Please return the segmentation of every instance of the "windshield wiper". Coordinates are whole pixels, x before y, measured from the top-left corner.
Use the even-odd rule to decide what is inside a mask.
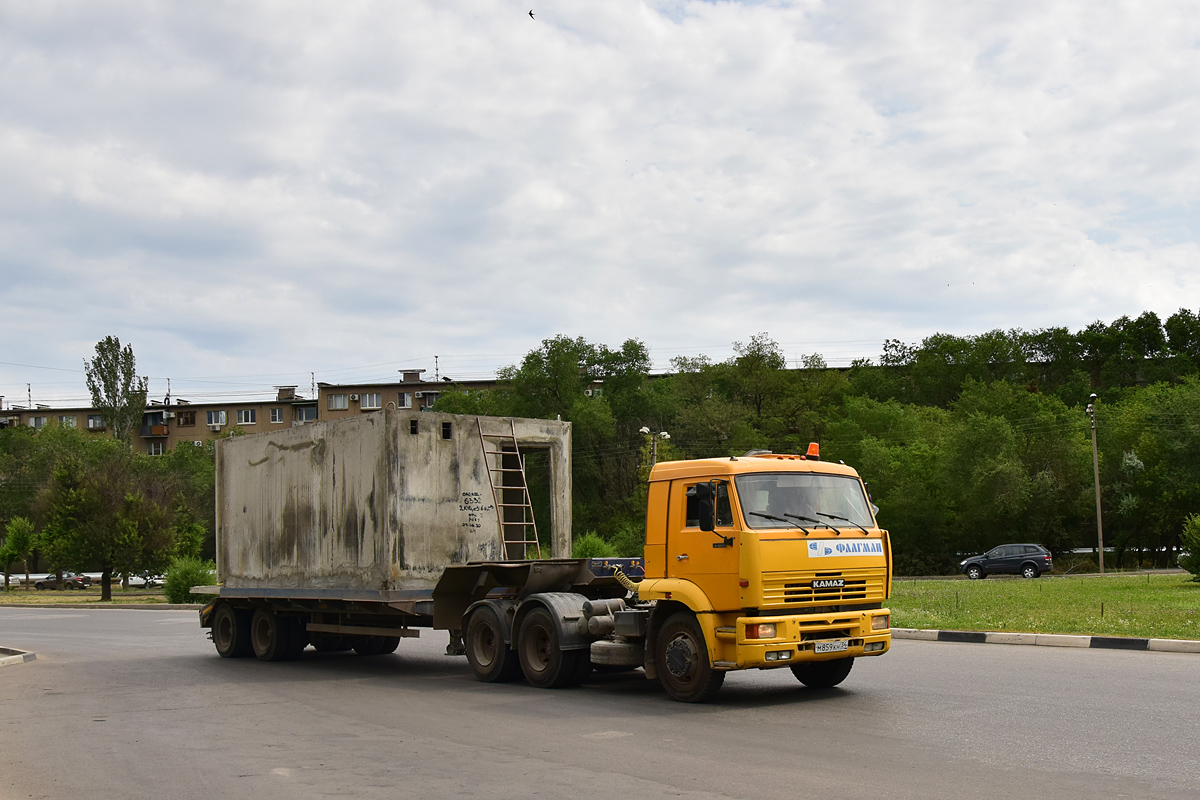
[[[814,519],[810,517],[785,512],[785,516],[791,518],[805,521],[821,525],[835,532],[835,535],[840,535],[839,531],[828,524],[820,520]]]
[[[855,522],[847,518],[841,516],[819,512],[814,512],[821,516],[833,519],[848,522],[863,531],[865,535],[870,535],[870,533],[866,528]]]
[[[807,529],[797,523],[782,517],[762,512],[750,511],[747,514],[761,517],[780,522],[793,525],[808,534],[809,532]]]

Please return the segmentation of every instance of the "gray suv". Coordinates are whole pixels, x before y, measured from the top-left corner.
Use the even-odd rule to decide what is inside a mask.
[[[1052,555],[1046,548],[1035,544],[1008,544],[998,546],[982,555],[971,557],[961,562],[959,570],[971,579],[984,579],[990,574],[1004,573],[1021,575],[1025,578],[1036,578],[1043,572],[1049,571],[1052,567]]]

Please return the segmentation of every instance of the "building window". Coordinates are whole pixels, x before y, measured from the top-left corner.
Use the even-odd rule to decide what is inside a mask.
[[[442,422],[442,438],[448,440],[452,438],[452,424],[449,422]]]
[[[87,428],[90,430],[101,430],[105,429],[105,423],[102,415],[88,415],[87,420]]]
[[[164,442],[160,441],[152,441],[148,443],[147,448],[148,455],[153,456],[161,456],[164,452]]]
[[[72,415],[64,415],[58,417],[59,426],[66,428],[76,428],[77,424],[77,417]]]
[[[270,423],[283,423],[283,408],[272,408],[270,411]]]
[[[412,392],[400,392],[398,395],[398,408],[402,408],[406,409],[412,407]]]
[[[227,421],[226,410],[214,411],[206,411],[207,417],[207,424],[211,426],[224,426]]]
[[[328,409],[333,410],[343,410],[348,409],[348,395],[344,394],[332,394],[328,396]]]
[[[381,393],[366,393],[361,395],[361,408],[365,410],[373,410],[382,408],[382,397]]]
[[[409,427],[410,434],[414,435],[418,434],[418,423],[417,419],[411,419]]]
[[[196,412],[194,411],[181,411],[177,413],[177,427],[191,427],[196,425]]]
[[[42,429],[47,423],[47,416],[35,416],[30,418],[30,425],[35,429]]]
[[[298,420],[303,423],[311,422],[317,420],[317,409],[315,405],[310,405],[306,406],[300,406],[296,407],[296,415]]]
[[[256,409],[239,409],[237,412],[237,424],[242,425],[247,425],[256,424]]]

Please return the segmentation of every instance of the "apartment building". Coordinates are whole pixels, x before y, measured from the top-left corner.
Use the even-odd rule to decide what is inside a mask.
[[[274,401],[245,401],[192,403],[182,399],[148,402],[141,425],[135,437],[135,446],[150,455],[159,455],[179,444],[203,446],[205,442],[226,435],[234,426],[249,434],[305,424],[320,419],[338,419],[385,409],[428,410],[449,386],[448,382],[422,380],[423,370],[405,371],[399,381],[383,383],[343,384],[319,383],[315,399],[297,395],[295,386],[279,386]],[[29,426],[37,430],[51,424],[82,429],[98,434],[107,432],[103,416],[94,408],[53,408],[42,404],[32,408],[14,405],[0,412],[0,427]],[[494,380],[454,384],[463,389],[481,389],[495,386]]]

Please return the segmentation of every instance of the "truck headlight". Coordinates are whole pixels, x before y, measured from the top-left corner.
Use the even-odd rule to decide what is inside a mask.
[[[872,617],[872,625],[871,623],[872,630],[880,630],[889,629],[890,615],[886,614],[876,615]]]
[[[747,624],[745,628],[745,639],[771,639],[776,638],[776,623],[758,623],[756,624]]]

